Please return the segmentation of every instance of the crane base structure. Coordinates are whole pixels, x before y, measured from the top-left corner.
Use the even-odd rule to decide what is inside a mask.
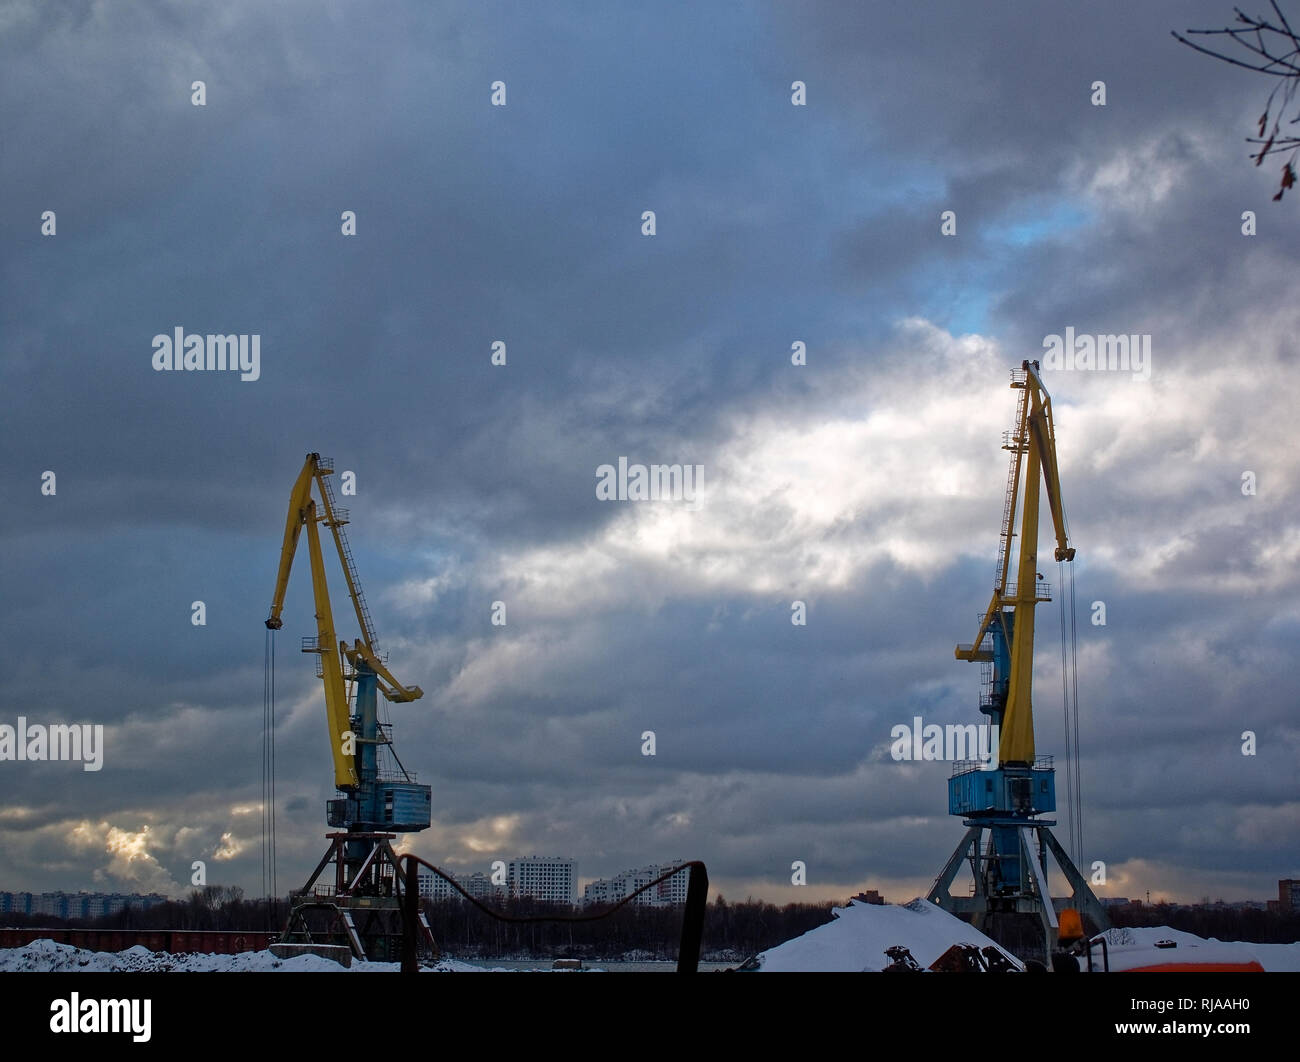
[[[1091,925],[1089,935],[1110,928],[1106,911],[1050,829],[1056,821],[1015,818],[965,819],[966,832],[936,880],[926,899],[966,921],[1024,959],[1035,958],[1050,969],[1052,952],[1056,949],[1059,925],[1048,884],[1046,854],[1049,850],[1072,890],[1069,906],[1074,907]],[[975,879],[972,894],[953,897],[949,891],[964,862],[969,865]],[[1028,932],[1031,943],[1025,947],[1015,933],[1026,921],[1035,927]]]
[[[326,835],[332,843],[303,888],[290,893],[290,914],[280,943],[333,944],[348,947],[356,960],[394,962],[402,958],[403,924],[402,903],[403,879],[398,870],[398,857],[391,844],[396,834],[360,832],[339,832]],[[423,958],[436,959],[440,954],[423,911],[419,911],[419,937]],[[334,867],[333,884],[317,884],[330,866]]]

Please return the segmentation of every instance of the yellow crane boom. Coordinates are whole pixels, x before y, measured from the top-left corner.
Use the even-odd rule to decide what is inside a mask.
[[[995,661],[998,645],[1009,646],[1009,662],[1005,676],[1005,706],[1001,713],[999,756],[1002,763],[1034,764],[1035,752],[1031,694],[1035,604],[1050,599],[1040,586],[1037,568],[1041,486],[1046,492],[1056,539],[1055,560],[1073,561],[1076,550],[1069,544],[1061,494],[1050,395],[1043,383],[1036,363],[1024,361],[1020,372],[1013,374],[1012,387],[1022,389],[1015,426],[1004,438],[1004,448],[1012,452],[998,572],[992,597],[973,643],[957,646],[954,656],[967,661]],[[1018,500],[1021,510],[1020,541],[1015,584],[1007,583],[1012,560],[1015,516]],[[996,628],[995,648],[989,647],[985,636]]]
[[[344,684],[341,659],[344,645],[336,640],[317,522],[315,502],[309,500],[304,514],[312,575],[314,601],[318,632],[316,646],[321,662],[336,786],[341,789],[354,789],[359,783],[354,742],[348,743],[345,737],[351,730],[347,693]]]
[[[405,687],[394,678],[376,652],[373,628],[343,527],[348,521],[347,510],[336,507],[328,478],[334,471],[331,464],[317,453],[309,453],[291,491],[274,594],[266,627],[277,631],[283,624],[281,616],[290,573],[302,530],[307,530],[317,629],[316,644],[305,649],[320,654],[336,786],[344,790],[353,790],[359,785],[355,734],[351,743],[346,739],[351,730],[345,681],[344,660],[354,667],[361,660],[382,680],[375,684],[389,701],[406,702],[424,696],[420,686]],[[318,526],[323,523],[332,533],[362,635],[351,647],[336,638]],[[319,484],[321,512],[312,496],[312,482]]]

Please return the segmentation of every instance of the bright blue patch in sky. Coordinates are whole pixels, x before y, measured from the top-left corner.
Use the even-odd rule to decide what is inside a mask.
[[[1067,233],[1089,223],[1093,216],[1091,212],[1072,202],[1065,201],[1056,204],[1044,212],[986,227],[984,234],[992,240],[1016,247],[1026,247],[1044,240]]]
[[[989,309],[994,293],[988,288],[969,284],[959,285],[948,285],[931,293],[925,304],[924,316],[934,324],[945,329],[955,336],[967,334],[987,334],[990,329]]]
[[[944,282],[936,284],[932,271],[920,276],[925,317],[955,336],[972,333],[989,334],[995,327],[990,318],[991,309],[1006,277],[1018,273],[1022,251],[1036,244],[1074,232],[1094,220],[1092,212],[1074,202],[1060,201],[1036,211],[1032,206],[1014,218],[988,223],[981,228],[978,263],[964,256],[961,266],[952,270]],[[926,270],[931,271],[934,265],[927,263]],[[959,234],[963,220],[959,215]]]
[[[988,312],[991,296],[990,291],[971,288],[967,288],[948,303],[944,317],[940,319],[944,327],[954,336],[969,334],[986,334],[990,329]]]

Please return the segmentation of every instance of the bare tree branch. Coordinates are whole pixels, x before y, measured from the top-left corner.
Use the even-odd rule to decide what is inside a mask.
[[[1292,157],[1284,164],[1279,190],[1273,198],[1277,202],[1296,182],[1295,161],[1300,149],[1300,137],[1279,136],[1283,113],[1291,104],[1300,85],[1300,41],[1276,0],[1268,0],[1280,26],[1262,17],[1247,16],[1240,8],[1233,8],[1240,26],[1213,30],[1185,30],[1186,36],[1171,30],[1173,38],[1192,49],[1232,65],[1281,79],[1269,93],[1264,111],[1259,120],[1258,137],[1247,137],[1247,143],[1260,146],[1251,156],[1257,167],[1269,156],[1289,151]],[[1201,45],[1189,39],[1191,35],[1225,37],[1252,55],[1259,56],[1263,62],[1240,59]],[[1274,115],[1272,129],[1265,138],[1270,115]],[[1287,124],[1300,122],[1299,112]],[[1282,93],[1280,104],[1277,97],[1280,89]]]

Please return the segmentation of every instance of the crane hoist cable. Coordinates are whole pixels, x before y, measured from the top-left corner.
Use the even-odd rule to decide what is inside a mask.
[[[1067,813],[1066,846],[1071,858],[1078,864],[1079,854],[1075,841],[1078,812],[1075,802],[1074,772],[1075,768],[1069,674],[1069,652],[1067,607],[1072,607],[1072,602],[1067,606],[1066,578],[1063,562],[1058,562],[1058,584],[1061,588],[1059,609],[1060,619],[1059,633],[1061,660],[1063,727],[1065,746],[1066,801]]]
[[[1070,570],[1070,617],[1071,635],[1070,658],[1071,680],[1071,700],[1073,720],[1074,782],[1074,801],[1077,814],[1076,820],[1076,841],[1080,861],[1083,856],[1083,818],[1081,788],[1081,749],[1079,735],[1079,707],[1077,669],[1077,612],[1075,606],[1075,573],[1073,565]]]
[[[1077,619],[1074,566],[1069,567],[1068,593],[1064,592],[1067,585],[1063,562],[1058,564],[1059,584],[1063,590],[1060,600],[1060,630],[1063,721],[1065,744],[1066,778],[1066,795],[1069,823],[1067,831],[1067,844],[1072,858],[1077,864],[1082,860],[1083,846],[1082,799],[1081,790],[1081,758],[1077,669]]]
[[[278,884],[276,872],[276,833],[275,816],[276,794],[275,731],[275,651],[274,630],[267,629],[265,633],[264,662],[264,699],[262,765],[262,884],[264,896],[273,903],[278,896]],[[268,907],[268,916],[274,916]]]
[[[1077,614],[1075,590],[1075,568],[1072,563],[1069,568],[1069,592],[1068,609],[1070,625],[1069,667],[1070,671],[1070,713],[1072,721],[1073,784],[1071,792],[1073,832],[1070,839],[1075,848],[1074,857],[1076,864],[1082,860],[1084,848],[1083,833],[1083,809],[1081,783],[1081,749],[1079,733],[1079,707],[1077,669]],[[1067,536],[1070,535],[1068,519],[1062,510],[1062,517]],[[1065,586],[1063,581],[1059,584],[1064,595]]]

